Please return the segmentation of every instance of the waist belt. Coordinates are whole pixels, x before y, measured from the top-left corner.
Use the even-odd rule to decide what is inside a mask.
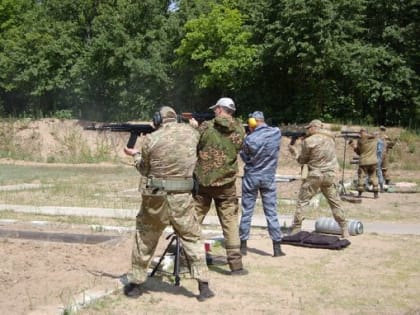
[[[148,178],[147,183],[147,187],[150,188],[156,188],[161,189],[165,191],[172,192],[176,191],[177,192],[188,192],[192,190],[194,185],[193,180],[192,178],[170,178],[166,179],[156,178]]]

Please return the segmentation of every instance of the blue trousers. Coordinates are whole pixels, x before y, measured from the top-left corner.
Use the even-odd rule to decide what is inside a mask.
[[[241,240],[248,240],[250,231],[252,218],[258,192],[260,192],[263,208],[267,223],[270,238],[274,241],[281,241],[282,235],[278,219],[277,206],[277,201],[276,184],[274,176],[266,176],[244,175],[242,182],[242,214],[239,229],[239,235]]]

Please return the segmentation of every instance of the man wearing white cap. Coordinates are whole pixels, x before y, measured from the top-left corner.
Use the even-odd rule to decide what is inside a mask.
[[[239,119],[232,117],[236,109],[233,99],[227,97],[223,97],[218,100],[216,104],[210,107],[215,113],[215,118],[209,121],[205,121],[197,128],[200,132],[200,138],[198,146],[198,159],[194,173],[199,183],[198,191],[195,196],[196,205],[196,209],[199,221],[202,222],[210,209],[212,200],[214,200],[217,214],[222,227],[227,254],[227,260],[231,271],[231,275],[243,275],[247,274],[247,270],[243,268],[238,229],[239,213],[238,197],[236,191],[236,178],[238,171],[238,165],[237,156],[242,145],[245,133],[242,123]],[[191,124],[197,126],[195,121],[191,120]]]

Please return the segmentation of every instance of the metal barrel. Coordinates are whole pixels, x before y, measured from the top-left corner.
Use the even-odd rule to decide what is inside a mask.
[[[317,219],[315,223],[315,231],[320,233],[335,234],[341,234],[341,229],[338,223],[332,218],[324,217],[320,217],[322,218]],[[350,235],[355,235],[362,234],[363,232],[363,226],[362,222],[353,219],[349,219],[348,222],[348,231]]]

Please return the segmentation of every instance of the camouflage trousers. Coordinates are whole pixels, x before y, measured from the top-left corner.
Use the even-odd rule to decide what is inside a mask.
[[[378,180],[377,171],[377,167],[376,163],[371,165],[360,165],[358,169],[358,185],[357,190],[362,193],[365,189],[365,185],[366,177],[368,178],[368,182],[372,184],[374,193],[379,191]]]
[[[193,199],[190,193],[174,194],[168,194],[161,192],[150,194],[144,192],[142,195],[142,203],[141,208],[136,218],[136,230],[135,239],[132,251],[132,273],[129,277],[129,281],[135,283],[140,284],[146,281],[151,260],[154,256],[159,240],[165,228],[170,224],[178,236],[180,240],[181,245],[190,265],[190,270],[192,278],[205,282],[209,282],[209,273],[205,258],[205,250],[204,243],[201,239],[201,227],[195,212]]]
[[[320,190],[327,200],[333,216],[335,220],[340,226],[346,222],[344,211],[341,206],[341,202],[336,185],[335,178],[335,174],[331,174],[327,173],[319,176],[310,176],[304,179],[299,192],[296,210],[295,212],[293,224],[300,226],[304,219],[303,215],[311,200]]]
[[[219,187],[208,187],[200,186],[198,192],[195,196],[195,204],[198,220],[202,223],[210,208],[212,200],[214,200],[217,214],[221,225],[225,241],[228,263],[231,270],[237,270],[243,268],[242,261],[242,256],[240,252],[240,245],[238,221],[239,219],[239,208],[235,182]]]

